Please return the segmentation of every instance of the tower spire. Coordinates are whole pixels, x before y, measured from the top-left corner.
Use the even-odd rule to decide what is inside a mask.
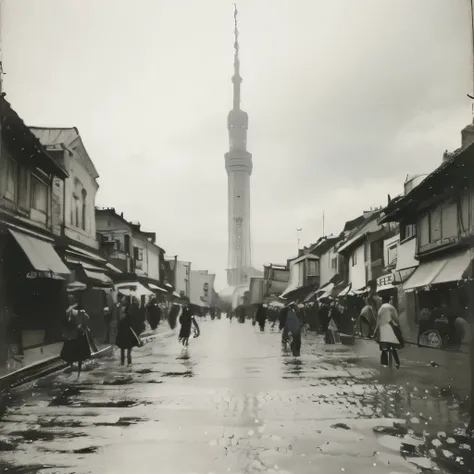
[[[242,80],[240,73],[239,48],[238,36],[239,36],[237,17],[238,13],[237,7],[234,2],[234,74],[232,78],[232,81],[234,85],[233,96],[233,106],[234,110],[240,110],[240,87]]]

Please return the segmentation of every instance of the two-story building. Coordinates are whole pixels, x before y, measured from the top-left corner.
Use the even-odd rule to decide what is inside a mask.
[[[289,276],[288,284],[285,290],[281,295],[281,297],[289,301],[298,301],[302,302],[306,297],[319,287],[320,275],[320,260],[318,256],[307,253],[293,259],[288,260]]]
[[[109,265],[107,261],[100,253],[96,232],[95,201],[99,185],[97,180],[99,175],[85,147],[81,136],[77,128],[30,127],[31,132],[35,135],[52,158],[67,174],[67,178],[62,182],[55,183],[53,192],[59,205],[54,209],[61,229],[60,235],[56,240],[56,248],[71,272],[73,281],[70,288],[81,288],[74,293],[91,317],[90,327],[95,337],[100,337],[105,330],[103,309],[111,303],[110,298],[113,282],[112,278],[119,270]],[[84,288],[78,287],[77,283],[84,284]]]
[[[319,257],[320,261],[319,267],[320,273],[320,286],[322,287],[330,283],[338,280],[342,266],[342,260],[337,250],[337,245],[341,240],[341,236],[332,236],[321,237],[315,244],[311,245],[307,248],[308,252]]]
[[[465,280],[472,277],[472,251],[474,232],[474,145],[471,139],[463,133],[463,147],[452,153],[445,153],[441,165],[402,197],[389,204],[384,211],[383,222],[400,222],[401,245],[409,245],[414,252],[411,260],[407,257],[405,265],[409,271],[399,277],[402,282],[399,294],[411,295],[412,307],[408,309],[406,316],[406,338],[425,346],[444,348],[458,347],[469,335],[467,330],[470,313],[468,309],[470,301],[469,294],[472,290]],[[400,260],[400,245],[398,252],[398,260]],[[413,265],[413,260],[417,261],[418,265]],[[396,270],[395,275],[402,271]]]
[[[125,219],[123,213],[118,214],[114,208],[95,208],[97,234],[102,254],[112,266],[119,268],[122,273],[115,276],[115,281],[120,288],[128,290],[145,304],[147,296],[164,296],[169,292],[162,283],[162,268],[164,261],[164,250],[156,244],[156,234],[142,231],[139,223],[133,223]]]
[[[277,264],[268,264],[264,266],[264,285],[263,290],[264,294],[264,298],[274,298],[282,294],[286,289],[288,285],[290,274],[289,268],[285,265]]]
[[[60,204],[55,190],[62,185],[69,174],[49,156],[42,145],[4,98],[0,97],[1,132],[0,137],[0,339],[0,362],[5,363],[7,357],[6,348],[7,336],[15,332],[22,335],[22,344],[25,349],[61,340],[61,319],[66,306],[65,286],[70,277],[70,272],[54,249],[55,237],[60,236],[60,224],[55,210]]]

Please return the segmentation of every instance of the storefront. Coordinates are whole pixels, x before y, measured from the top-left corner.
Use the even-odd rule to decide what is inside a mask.
[[[0,232],[0,245],[3,263],[1,270],[1,278],[4,283],[2,303],[9,316],[7,324],[15,324],[15,328],[21,335],[21,343],[24,349],[51,343],[61,340],[61,317],[66,307],[67,302],[66,293],[66,284],[70,277],[70,271],[57,254],[53,246],[54,241],[51,237],[11,224],[3,223]]]
[[[468,308],[468,296],[464,284],[463,278],[471,263],[471,254],[469,250],[463,250],[450,255],[421,263],[415,272],[403,285],[406,292],[414,294],[416,304],[414,317],[417,327],[417,342],[420,346],[452,350],[464,350],[469,338],[468,323],[469,319]]]
[[[93,252],[74,245],[69,245],[63,251],[64,259],[71,272],[71,279],[77,287],[74,294],[79,302],[90,317],[89,324],[91,332],[95,339],[100,340],[104,338],[106,333],[105,308],[110,307],[113,303],[115,299],[113,292],[113,287],[114,283],[110,274],[121,271],[114,267],[110,269],[110,264],[102,257]],[[72,290],[72,283],[68,288]]]

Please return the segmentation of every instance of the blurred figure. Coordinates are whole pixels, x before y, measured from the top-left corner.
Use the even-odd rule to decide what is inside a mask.
[[[189,346],[189,339],[191,336],[191,331],[194,326],[194,336],[199,338],[200,332],[199,327],[188,305],[184,305],[182,311],[179,321],[181,326],[179,334],[179,341],[185,346]]]
[[[80,376],[83,362],[91,357],[93,350],[88,325],[90,319],[88,315],[78,302],[73,294],[68,295],[69,305],[66,311],[66,317],[63,334],[65,340],[59,357],[68,364],[72,368],[74,363],[78,362],[78,379]]]
[[[266,318],[266,307],[262,304],[260,304],[257,309],[256,315],[255,318],[256,322],[259,324],[260,330],[261,331],[263,332],[265,328]]]
[[[290,346],[293,356],[300,356],[301,346],[301,323],[299,318],[297,314],[296,305],[297,304],[291,303],[287,306],[286,311],[282,311],[282,316],[280,320],[280,329],[283,329],[282,340],[282,344],[286,346],[291,333],[291,342]]]
[[[116,340],[116,345],[121,349],[121,365],[125,366],[125,351],[127,354],[127,365],[132,366],[132,348],[142,346],[142,341],[133,328],[133,321],[131,313],[130,304],[123,298],[120,305],[118,328]]]
[[[403,347],[404,343],[400,328],[400,324],[397,311],[394,306],[391,305],[388,298],[384,298],[384,303],[382,304],[378,313],[377,324],[374,335],[374,339],[378,342],[381,353],[381,365],[387,367],[390,365],[392,356],[398,370],[400,367],[400,361],[398,353],[398,349]]]

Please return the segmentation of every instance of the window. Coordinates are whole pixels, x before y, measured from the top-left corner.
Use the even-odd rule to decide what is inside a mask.
[[[331,259],[331,269],[335,271],[337,271],[337,256]]]
[[[87,211],[86,213],[87,203],[86,205],[87,199],[87,191],[84,189],[82,189],[81,194],[81,215],[82,219],[81,224],[81,228],[86,231],[86,219]]]
[[[440,207],[433,209],[430,213],[430,242],[437,242],[441,240],[442,236],[442,211]]]
[[[30,174],[29,169],[23,166],[19,168],[18,185],[18,203],[21,208],[25,209],[29,209],[31,203],[30,194]]]
[[[319,267],[318,263],[320,263],[316,260],[307,260],[307,276],[311,277],[316,276],[318,276],[319,272]]]
[[[470,220],[470,214],[472,211],[470,207],[470,201],[471,197],[469,191],[469,189],[465,189],[461,195],[460,204],[459,216],[458,216],[460,220],[459,225],[460,233],[467,232],[469,229],[470,231],[471,223],[474,222],[471,218]]]
[[[121,251],[121,241],[118,239],[115,240],[116,245],[116,249],[117,251]]]
[[[398,251],[398,245],[396,244],[387,249],[387,266],[392,266],[396,265],[397,261]]]
[[[134,256],[135,260],[139,261],[143,261],[143,250],[142,248],[134,247]]]
[[[457,202],[453,200],[445,203],[442,207],[442,240],[456,238],[458,235],[458,207]]]
[[[131,253],[130,248],[130,236],[127,234],[125,234],[124,237],[124,251],[128,254],[130,254]]]
[[[416,234],[416,225],[414,224],[402,224],[400,227],[400,239],[401,241],[414,237]]]
[[[6,157],[6,166],[5,173],[6,177],[4,197],[11,201],[16,201],[16,195],[17,171],[17,163],[9,157]]]
[[[35,176],[32,176],[31,187],[31,207],[43,213],[47,214],[48,210],[48,187],[45,183]]]
[[[419,246],[421,247],[426,245],[430,243],[430,223],[429,214],[426,214],[420,218],[418,226],[419,226],[418,230]]]
[[[371,262],[375,262],[383,259],[383,253],[384,247],[383,240],[378,240],[371,243]]]
[[[357,254],[355,251],[352,255],[352,259],[351,257],[352,262],[352,266],[358,265],[357,264]]]

